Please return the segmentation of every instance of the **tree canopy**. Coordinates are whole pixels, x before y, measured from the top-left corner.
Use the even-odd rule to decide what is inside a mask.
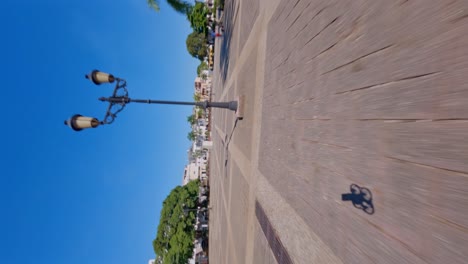
[[[196,102],[199,102],[201,100],[201,96],[197,93],[194,93],[193,98]],[[187,121],[191,123],[189,120]]]
[[[196,139],[197,135],[194,131],[192,131],[188,133],[187,138],[189,141],[194,141]]]
[[[203,118],[204,112],[205,112],[203,108],[198,108],[197,107],[196,112],[197,119]]]
[[[188,52],[194,57],[202,61],[207,54],[207,46],[206,42],[207,28],[207,18],[208,10],[204,3],[195,1],[195,5],[187,1],[181,0],[167,0],[167,3],[177,12],[186,16],[194,32],[187,37],[186,43]],[[147,0],[148,6],[156,11],[160,11],[159,0]]]
[[[191,114],[193,115],[187,116],[187,122],[188,122],[192,125],[194,125],[196,122],[196,118],[194,114]]]
[[[206,34],[207,30],[207,9],[204,3],[199,2],[195,4],[195,5],[191,10],[191,12],[187,14],[187,19],[189,20],[191,27],[194,31],[194,32]]]
[[[164,264],[169,263],[185,264],[192,255],[193,251],[193,242],[195,238],[194,226],[196,218],[194,212],[184,213],[184,208],[189,209],[195,209],[197,204],[198,194],[199,180],[189,182],[186,186],[178,186],[172,190],[163,203],[156,237],[153,241],[153,248],[158,257],[162,259]]]
[[[201,75],[204,70],[208,70],[209,68],[208,64],[204,61],[201,61],[198,67],[197,68],[197,75],[200,76],[201,76]]]
[[[191,11],[193,7],[193,6],[190,2],[186,1],[176,0],[167,0],[167,3],[177,12],[181,14],[187,15],[192,12]]]
[[[147,0],[147,2],[148,6],[158,12],[159,10],[160,12],[159,1],[157,0]]]
[[[190,2],[178,0],[167,0],[167,3],[177,12],[181,14],[187,15],[191,13],[193,6]],[[147,0],[147,4],[153,9],[158,12],[160,9],[158,0]]]
[[[207,41],[206,37],[204,33],[192,32],[193,33],[189,34],[186,40],[186,44],[189,54],[196,58],[197,58],[202,61],[203,61],[204,57],[207,56],[207,46],[206,41]]]

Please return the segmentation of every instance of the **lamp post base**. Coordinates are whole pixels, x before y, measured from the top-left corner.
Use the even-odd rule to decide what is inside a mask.
[[[205,101],[203,102],[197,102],[196,106],[197,105],[200,106],[206,109],[207,108],[222,108],[231,110],[236,112],[238,108],[238,103],[237,101],[223,102],[211,102]]]
[[[236,117],[240,120],[242,120],[244,116],[245,102],[245,96],[243,95],[241,95],[236,97],[237,104]]]

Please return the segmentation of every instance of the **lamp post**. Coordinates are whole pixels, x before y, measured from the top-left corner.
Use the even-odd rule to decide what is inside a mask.
[[[127,104],[132,102],[136,103],[159,104],[186,105],[192,105],[204,108],[220,108],[232,110],[237,113],[240,119],[238,101],[222,102],[210,102],[206,101],[200,102],[189,102],[171,101],[142,99],[133,99],[128,96],[128,92],[126,82],[125,80],[114,76],[111,74],[103,72],[94,69],[90,74],[84,75],[87,79],[91,80],[94,84],[99,85],[106,83],[116,83],[113,93],[110,97],[102,97],[98,100],[105,102],[109,102],[109,104],[105,115],[102,121],[92,117],[86,117],[78,114],[77,113],[63,123],[76,131],[80,131],[87,128],[97,128],[99,125],[110,124],[114,121],[118,113],[122,111]]]

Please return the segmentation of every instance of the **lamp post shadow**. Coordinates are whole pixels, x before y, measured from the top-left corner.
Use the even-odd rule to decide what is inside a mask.
[[[367,188],[361,187],[355,184],[351,184],[350,189],[351,193],[348,193],[342,194],[342,201],[351,201],[354,207],[362,210],[366,213],[370,215],[374,214],[376,212],[375,211],[372,199],[372,195],[371,191]]]

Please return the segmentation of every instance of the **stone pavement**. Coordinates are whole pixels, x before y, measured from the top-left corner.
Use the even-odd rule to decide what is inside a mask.
[[[225,0],[225,36],[216,41],[215,62],[214,102],[233,100],[238,95],[246,95],[245,118],[237,123],[232,112],[215,109],[212,113],[214,147],[210,164],[211,205],[210,224],[210,263],[465,263],[468,256],[468,1],[378,0],[341,1],[337,0]],[[374,214],[368,214],[354,207],[352,201],[342,201],[342,194],[350,193],[351,183],[368,188],[373,194]]]

